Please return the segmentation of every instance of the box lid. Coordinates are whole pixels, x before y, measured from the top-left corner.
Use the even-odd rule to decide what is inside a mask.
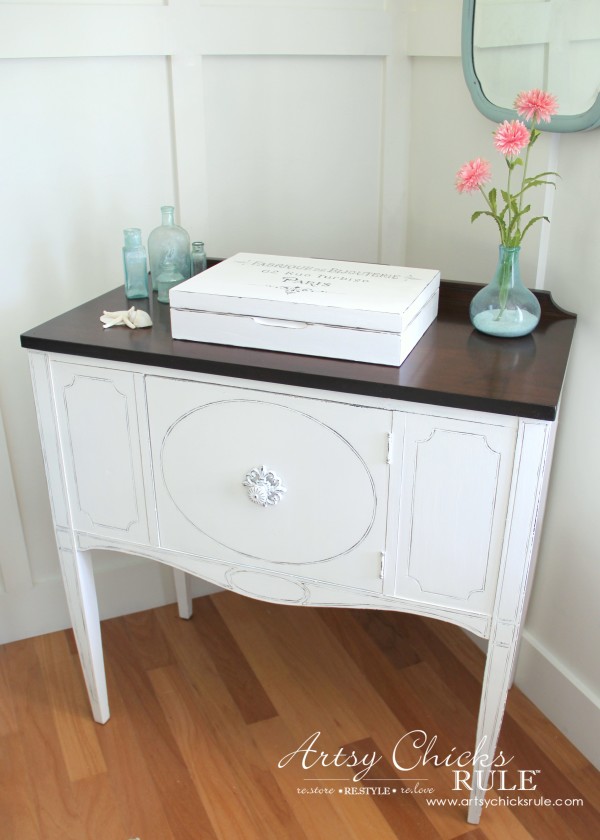
[[[440,272],[436,270],[329,260],[246,253],[238,253],[171,289],[170,304],[172,308],[194,310],[387,331],[400,332],[439,289]]]

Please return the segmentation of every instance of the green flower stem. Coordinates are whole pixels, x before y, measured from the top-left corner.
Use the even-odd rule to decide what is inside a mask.
[[[511,179],[512,171],[513,167],[511,162],[509,162],[507,157],[508,172],[507,187],[507,193],[510,199],[511,191]],[[510,231],[512,227],[512,208],[510,200],[508,206],[508,231]]]
[[[498,321],[503,315],[505,311],[510,289],[511,272],[512,264],[512,254],[504,253],[501,259],[499,283],[499,300],[500,308],[498,314],[494,320]]]
[[[478,187],[486,203],[490,209],[489,215],[493,217],[497,224],[500,232],[500,236],[501,244],[505,245],[505,236],[503,228],[503,225],[494,209],[494,208],[488,196],[480,185]]]
[[[526,151],[523,169],[523,173],[519,203],[519,212],[521,212],[523,203],[524,186],[526,182],[526,177],[529,159],[530,150],[536,138],[535,131],[536,131],[535,124],[535,118],[532,121],[530,132],[530,140],[527,146]]]

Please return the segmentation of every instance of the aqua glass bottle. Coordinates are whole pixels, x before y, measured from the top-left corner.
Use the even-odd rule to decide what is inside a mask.
[[[165,256],[172,250],[173,254],[171,261],[175,266],[175,270],[181,274],[184,279],[188,279],[191,275],[190,248],[190,239],[188,233],[181,227],[174,223],[174,206],[169,206],[161,206],[162,223],[150,233],[148,240],[148,252],[153,289],[158,290],[158,278],[164,267]]]
[[[124,237],[123,258],[125,281],[125,294],[128,299],[148,298],[148,273],[146,251],[142,243],[140,228],[124,229]]]
[[[205,251],[204,243],[200,241],[192,242],[191,249],[191,276],[195,276],[203,271],[207,268],[207,257]]]
[[[165,257],[160,273],[157,278],[158,296],[158,302],[169,304],[169,290],[180,283],[185,279],[181,273],[177,270],[177,266],[174,260],[174,253],[169,251]]]

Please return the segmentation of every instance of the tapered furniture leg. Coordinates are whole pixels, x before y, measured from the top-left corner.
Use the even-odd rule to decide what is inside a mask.
[[[191,576],[184,572],[178,569],[173,569],[174,579],[179,615],[183,619],[191,619],[193,612],[191,589]]]
[[[512,668],[517,649],[517,629],[514,624],[497,622],[493,629],[489,644],[480,705],[472,777],[472,789],[467,822],[477,824],[480,819],[491,770],[495,768],[500,769],[512,758],[496,751],[508,693],[511,684]]]
[[[511,682],[528,588],[528,583],[537,547],[537,532],[543,512],[544,482],[544,469],[551,441],[548,425],[527,420],[520,421],[515,454],[515,462],[502,556],[483,683],[473,767],[473,788],[468,817],[470,823],[479,823],[490,769],[489,764],[494,758],[508,692]],[[499,769],[502,756],[495,756],[495,767]]]
[[[99,723],[104,723],[110,718],[97,598],[90,551],[78,551],[74,544],[74,538],[61,531],[58,535],[59,553],[62,573],[70,616],[94,719]]]

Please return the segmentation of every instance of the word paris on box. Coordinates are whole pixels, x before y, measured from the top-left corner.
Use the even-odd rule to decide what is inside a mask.
[[[257,254],[240,253],[174,287],[170,292],[172,338],[397,366],[402,363],[437,315],[440,275],[437,270]]]

